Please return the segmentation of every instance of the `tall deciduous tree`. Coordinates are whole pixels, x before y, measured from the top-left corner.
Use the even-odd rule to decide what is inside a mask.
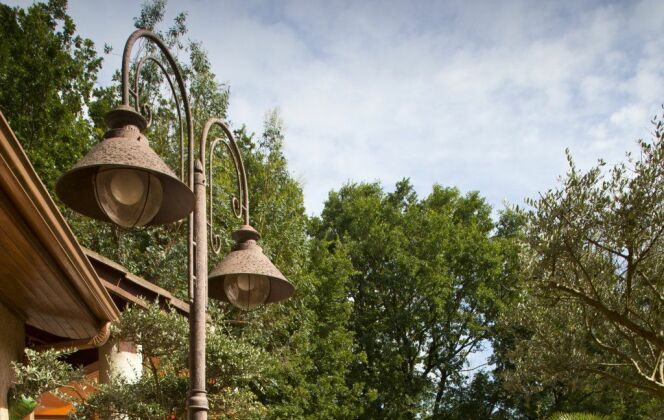
[[[281,121],[276,110],[268,114],[262,135],[246,163],[248,173],[254,174],[250,187],[254,198],[253,223],[264,235],[263,247],[272,259],[297,286],[296,295],[286,302],[249,313],[233,310],[228,315],[252,323],[252,328],[239,327],[235,332],[247,337],[259,348],[266,349],[269,355],[264,381],[254,383],[252,389],[268,409],[265,418],[355,418],[362,408],[359,397],[361,389],[346,383],[347,370],[358,357],[353,351],[353,336],[347,325],[353,304],[346,299],[349,278],[353,268],[344,254],[330,254],[323,243],[309,240],[305,231],[307,220],[304,214],[301,186],[290,176],[283,152],[284,135]]]
[[[444,401],[453,386],[463,381],[462,370],[469,354],[481,348],[501,308],[503,298],[509,295],[511,277],[505,268],[503,240],[495,235],[490,208],[476,192],[462,196],[458,190],[436,186],[428,197],[419,201],[409,181],[401,181],[393,193],[385,193],[378,184],[351,184],[331,193],[314,231],[317,238],[337,239],[344,244],[354,269],[347,298],[354,303],[350,324],[356,336],[356,351],[367,357],[357,361],[349,375],[349,382],[365,385],[363,418],[414,418],[424,415],[441,416],[445,410]]]

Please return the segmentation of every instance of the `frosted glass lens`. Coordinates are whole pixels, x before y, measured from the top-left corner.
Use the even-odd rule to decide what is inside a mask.
[[[98,169],[95,179],[95,190],[98,202],[103,211],[115,223],[126,228],[142,226],[150,222],[160,209],[163,197],[163,190],[160,180],[154,175],[143,170],[120,168]]]
[[[239,308],[247,310],[256,308],[267,300],[270,292],[270,280],[267,276],[252,274],[234,274],[224,276],[224,289],[227,297],[231,304]]]
[[[246,274],[241,274],[237,276],[237,284],[239,289],[244,292],[247,292],[256,288],[256,283],[251,281],[251,276]]]
[[[137,203],[143,196],[145,192],[145,186],[143,181],[137,171],[128,169],[119,169],[114,171],[114,173],[111,178],[110,187],[112,195],[116,200],[125,205],[132,205]]]

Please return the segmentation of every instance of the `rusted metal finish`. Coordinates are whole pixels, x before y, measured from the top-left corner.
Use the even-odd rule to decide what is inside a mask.
[[[294,294],[295,288],[264,254],[257,242],[260,238],[259,234],[252,226],[245,225],[233,233],[233,239],[237,242],[232,250],[212,271],[209,276],[209,297],[228,302],[228,298],[224,290],[224,276],[238,274],[254,274],[267,276],[270,280],[270,292],[265,303],[273,303],[289,298]]]
[[[160,180],[163,190],[163,195],[172,201],[171,205],[161,207],[149,224],[161,224],[180,220],[191,212],[194,200],[193,193],[175,174],[151,148],[141,130],[145,122],[141,116],[132,111],[121,108],[110,112],[107,118],[111,128],[107,132],[104,139],[96,145],[69,171],[60,178],[56,185],[56,193],[68,206],[81,213],[98,220],[111,221],[99,204],[95,189],[94,180],[99,169],[118,168],[132,168],[152,173]]]
[[[128,125],[132,125],[137,127],[142,132],[148,127],[148,123],[146,119],[132,107],[127,105],[119,105],[118,107],[105,114],[104,119],[106,126],[110,129],[118,129]]]
[[[140,105],[140,92],[139,77],[143,66],[149,61],[155,63],[161,71],[167,81],[172,93],[178,118],[179,136],[180,177],[181,181],[185,179],[184,144],[184,131],[179,96],[172,79],[163,63],[156,56],[150,55],[140,59],[136,66],[134,89],[132,93],[134,97],[135,109],[144,111],[149,116],[148,123],[148,128],[151,124],[152,115],[150,107],[146,104]]]
[[[201,193],[195,194],[194,212],[188,216],[188,274],[190,305],[190,385],[188,403],[188,418],[196,420],[207,420],[208,402],[205,390],[205,305],[200,305],[199,295],[206,296],[207,272],[207,264],[200,264],[199,259],[202,244],[196,245],[194,234],[197,228],[203,230],[202,241],[206,243],[207,225],[205,218],[205,193],[203,184],[202,204],[203,219],[197,221],[195,215],[201,213]],[[122,96],[123,104],[129,106],[129,64],[133,46],[138,39],[145,38],[156,45],[166,59],[174,74],[182,102],[187,128],[188,162],[188,185],[193,189],[199,189],[195,184],[193,120],[185,85],[179,66],[162,40],[155,34],[147,30],[139,29],[131,34],[126,43],[123,55],[122,70]],[[205,275],[200,275],[199,270],[205,270]],[[202,308],[203,316],[196,315]]]
[[[208,268],[207,255],[207,237],[205,179],[203,166],[200,160],[195,160],[194,175],[195,182],[194,186],[196,199],[194,211],[195,269],[195,275],[190,317],[190,347],[189,351],[190,365],[190,391],[188,403],[190,419],[207,419],[208,404],[205,387],[205,358],[206,338],[205,334],[207,299]]]
[[[239,153],[234,141],[228,141],[218,138],[211,143],[210,150],[210,160],[208,165],[209,175],[209,179],[213,180],[213,161],[214,155],[217,145],[221,144],[225,145],[233,162],[233,166],[236,172],[238,195],[241,197],[246,197],[246,205],[243,205],[236,195],[233,195],[231,199],[231,205],[234,215],[240,219],[245,218],[245,224],[248,220],[248,196],[244,185],[246,185],[246,176],[244,173],[244,167],[241,158],[238,160]],[[222,245],[220,235],[215,232],[213,218],[213,205],[214,201],[213,192],[213,183],[210,181],[209,190],[209,209],[210,219],[208,224],[210,229],[210,242],[212,249],[215,254],[219,254]],[[235,145],[234,149],[232,145]]]
[[[162,174],[177,179],[176,175],[150,147],[146,137],[134,126],[129,125],[119,129],[108,130],[104,139],[92,148],[88,154],[72,167],[74,170],[88,167],[105,165],[118,166],[135,167],[155,173]]]
[[[204,151],[209,131],[214,125],[220,126],[226,138],[226,139],[217,138],[211,142],[210,149],[210,154],[208,166],[210,183],[209,188],[209,215],[210,243],[215,254],[219,253],[221,249],[221,243],[220,236],[214,232],[213,217],[213,163],[214,153],[218,144],[224,144],[230,155],[236,173],[237,187],[239,199],[235,196],[232,196],[231,206],[236,217],[243,219],[244,225],[249,225],[249,209],[248,186],[245,168],[243,162],[239,148],[231,130],[223,120],[216,118],[209,118],[204,127],[201,142],[201,151]],[[205,164],[205,156],[201,153],[201,160]]]
[[[124,48],[121,73],[122,73],[122,100],[123,106],[130,107],[129,100],[129,71],[132,51],[133,47],[137,40],[144,38],[157,46],[173,72],[176,82],[184,110],[184,115],[187,127],[188,163],[187,169],[188,175],[187,185],[193,189],[194,181],[194,161],[195,157],[194,142],[193,119],[185,84],[178,64],[164,43],[157,34],[145,29],[138,29],[131,34],[127,40]],[[188,281],[191,286],[193,283],[194,273],[193,269],[194,265],[193,257],[194,253],[194,226],[193,213],[190,213],[188,219]],[[192,299],[193,291],[190,287],[189,294],[190,300]]]

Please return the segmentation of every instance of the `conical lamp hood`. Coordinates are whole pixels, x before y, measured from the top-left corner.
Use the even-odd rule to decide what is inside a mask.
[[[270,291],[265,303],[277,302],[288,298],[294,294],[295,288],[273,264],[256,243],[260,236],[251,226],[245,225],[233,234],[236,244],[228,255],[213,269],[208,278],[209,282],[208,289],[208,297],[228,302],[228,298],[224,290],[224,277],[228,275],[245,274],[263,275],[270,279]]]
[[[105,135],[103,140],[96,145],[70,170],[59,179],[56,185],[56,193],[63,202],[76,211],[94,219],[111,222],[111,220],[101,208],[95,190],[95,177],[99,169],[124,168],[142,170],[153,174],[161,181],[164,200],[159,210],[154,217],[147,225],[163,224],[176,221],[185,217],[192,211],[194,204],[194,195],[190,188],[184,184],[148,144],[148,139],[141,133],[147,126],[145,119],[129,107],[124,106],[109,112],[105,118],[110,128]]]

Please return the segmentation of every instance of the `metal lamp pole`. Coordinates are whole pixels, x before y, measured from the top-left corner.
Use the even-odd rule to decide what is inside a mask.
[[[246,174],[239,149],[230,128],[219,118],[210,118],[205,125],[199,144],[199,156],[195,159],[193,122],[188,96],[179,66],[162,40],[156,34],[139,28],[129,36],[124,49],[122,65],[122,105],[106,114],[106,121],[110,129],[99,143],[69,171],[58,180],[56,191],[63,202],[82,214],[129,228],[138,226],[168,223],[188,216],[188,272],[190,301],[189,324],[189,372],[188,418],[195,420],[207,419],[208,407],[205,370],[206,312],[208,295],[246,309],[288,298],[294,293],[294,288],[262,252],[256,242],[261,236],[249,224],[249,206]],[[210,157],[218,143],[225,144],[232,159],[238,179],[239,200],[233,196],[233,209],[236,216],[242,219],[244,225],[232,235],[236,242],[231,253],[208,275],[208,233],[206,183],[205,175],[207,140],[210,129],[215,125],[221,128],[227,141],[215,138],[210,147]],[[143,132],[151,123],[151,113],[147,106],[140,107],[138,85],[139,70],[148,60],[156,63],[163,73],[173,93],[181,126],[180,100],[184,111],[188,154],[187,177],[186,184],[152,151]],[[137,62],[135,86],[133,92],[134,106],[130,106],[129,71],[131,55],[134,43],[142,37],[157,46],[175,78],[175,85],[165,65],[156,56],[148,55]],[[183,139],[181,127],[180,149],[181,171],[180,178],[184,178]],[[219,252],[221,246],[216,235],[211,235],[213,251]],[[208,291],[208,276],[213,287]],[[140,112],[141,108],[148,116],[147,120]],[[208,174],[212,178],[212,165]]]

